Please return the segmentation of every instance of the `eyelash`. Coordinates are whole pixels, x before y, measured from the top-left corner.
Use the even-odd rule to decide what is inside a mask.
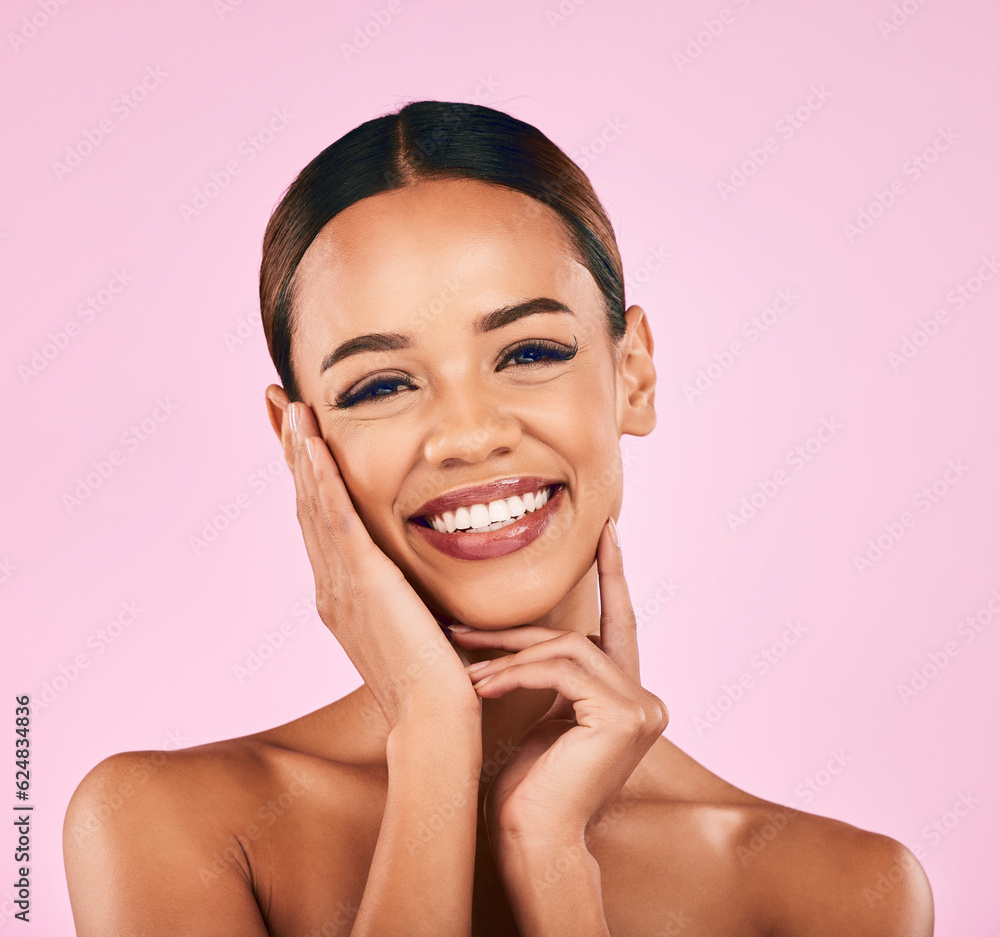
[[[575,337],[572,349],[567,349],[565,345],[543,340],[526,340],[517,344],[505,354],[503,361],[508,361],[530,350],[534,351],[539,350],[547,353],[547,359],[528,362],[521,366],[546,365],[559,361],[571,360],[576,354],[579,347]],[[376,376],[364,384],[354,392],[345,392],[337,397],[335,403],[329,406],[333,409],[347,409],[359,403],[397,396],[397,393],[376,395],[369,392],[375,389],[388,386],[395,389],[403,385],[414,387],[405,378],[383,377]]]

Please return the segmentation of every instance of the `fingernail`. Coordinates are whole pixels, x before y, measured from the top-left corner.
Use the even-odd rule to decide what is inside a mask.
[[[305,445],[310,461],[314,462],[315,458],[314,441],[312,437],[305,439]]]
[[[487,660],[482,661],[471,664],[466,667],[467,671],[471,673],[475,671],[479,670],[486,666],[491,661]]]
[[[609,523],[611,535],[616,546],[620,548],[620,540],[616,524],[613,517],[609,517]]]
[[[291,431],[295,433],[298,429],[300,418],[297,406],[293,403],[288,406],[288,414]]]
[[[472,686],[477,689],[493,678],[496,674],[492,674],[487,676],[477,683]]]
[[[474,631],[475,629],[467,625],[458,623],[460,624],[452,624],[446,625],[451,632],[460,633],[464,633]]]

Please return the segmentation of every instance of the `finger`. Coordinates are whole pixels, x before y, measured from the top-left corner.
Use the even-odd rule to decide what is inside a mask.
[[[622,550],[615,543],[610,530],[614,520],[609,519],[601,533],[597,555],[601,612],[600,624],[601,647],[605,654],[618,665],[625,674],[636,683],[640,683],[639,658],[636,621],[624,573]]]
[[[508,667],[532,662],[564,659],[571,660],[605,682],[618,693],[629,694],[635,689],[616,664],[611,660],[585,636],[577,632],[560,632],[553,639],[539,642],[515,653],[502,656],[470,665],[472,669],[466,668],[475,682],[488,675],[495,674]]]
[[[553,689],[570,703],[575,720],[582,726],[609,732],[613,735],[631,738],[638,734],[647,721],[644,714],[640,715],[640,701],[615,692],[603,681],[573,660],[560,658],[552,660],[540,661],[511,665],[473,686],[480,698],[499,698],[516,689]],[[559,712],[565,712],[567,707],[559,706]]]

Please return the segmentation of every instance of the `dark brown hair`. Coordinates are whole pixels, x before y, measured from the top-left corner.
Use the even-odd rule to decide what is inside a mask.
[[[617,343],[625,331],[622,265],[612,226],[586,175],[566,154],[535,127],[502,112],[482,105],[433,101],[415,101],[396,112],[367,121],[338,139],[310,162],[289,187],[269,220],[264,237],[260,277],[261,316],[269,350],[285,391],[293,402],[301,399],[291,360],[295,271],[310,244],[332,217],[363,198],[428,179],[467,178],[504,186],[528,195],[558,212],[583,265],[590,271],[603,297],[612,342]]]

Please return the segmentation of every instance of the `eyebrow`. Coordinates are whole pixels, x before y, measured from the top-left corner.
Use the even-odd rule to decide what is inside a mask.
[[[476,320],[473,330],[477,335],[502,328],[526,316],[545,313],[561,313],[576,316],[571,309],[557,300],[546,297],[538,297],[500,308],[484,314]],[[413,347],[414,339],[411,333],[368,333],[345,341],[322,360],[320,375],[340,361],[360,353],[406,349]]]

